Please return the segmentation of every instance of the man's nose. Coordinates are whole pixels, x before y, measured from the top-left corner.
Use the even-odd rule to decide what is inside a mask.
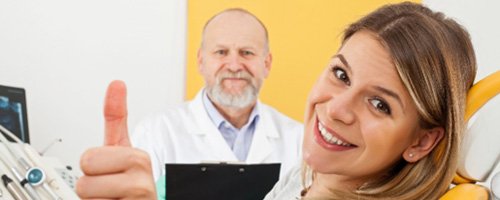
[[[235,72],[243,70],[244,66],[243,60],[242,60],[241,56],[237,53],[231,52],[231,54],[230,52],[226,58],[226,62],[225,64],[227,68],[228,69],[233,72]]]

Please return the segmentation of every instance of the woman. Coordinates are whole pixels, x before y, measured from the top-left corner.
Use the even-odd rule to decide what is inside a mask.
[[[311,91],[306,109],[303,154],[304,165],[291,172],[290,176],[278,182],[273,190],[267,195],[265,199],[292,199],[296,198],[315,199],[438,199],[447,189],[455,171],[459,143],[464,130],[465,95],[473,82],[476,71],[475,57],[468,33],[454,21],[421,5],[407,2],[382,7],[349,26],[345,32],[340,50],[331,59],[327,67]]]

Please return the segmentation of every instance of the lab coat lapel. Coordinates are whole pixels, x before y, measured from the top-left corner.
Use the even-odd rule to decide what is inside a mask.
[[[278,138],[279,134],[275,125],[266,107],[259,102],[258,110],[260,118],[256,126],[252,142],[249,153],[247,159],[247,163],[261,163],[265,161],[267,157],[271,154],[274,148],[274,143],[273,138]]]
[[[187,128],[190,134],[194,134],[200,138],[206,146],[206,151],[210,152],[206,155],[211,155],[219,161],[237,161],[236,157],[229,147],[220,133],[217,127],[214,125],[204,107],[202,97],[203,99],[203,88],[191,102],[189,106],[195,122],[193,126]]]

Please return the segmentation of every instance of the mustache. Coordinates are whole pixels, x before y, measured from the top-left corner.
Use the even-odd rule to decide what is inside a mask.
[[[219,83],[220,82],[224,79],[231,78],[235,78],[242,79],[246,81],[251,82],[252,78],[252,75],[249,73],[245,71],[240,71],[238,72],[224,72],[219,75],[217,79]]]

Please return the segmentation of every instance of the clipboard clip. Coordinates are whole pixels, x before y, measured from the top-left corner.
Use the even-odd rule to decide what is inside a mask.
[[[241,166],[241,165],[245,165],[246,163],[239,161],[201,161],[201,164],[218,165],[240,165],[240,167],[238,168],[238,172],[243,173],[245,172],[245,167]],[[206,172],[208,170],[207,166],[201,166],[200,169],[202,172]]]
[[[208,160],[204,160],[199,163],[201,164],[220,164],[237,165],[243,165],[247,164],[247,163],[239,161],[218,161]]]

